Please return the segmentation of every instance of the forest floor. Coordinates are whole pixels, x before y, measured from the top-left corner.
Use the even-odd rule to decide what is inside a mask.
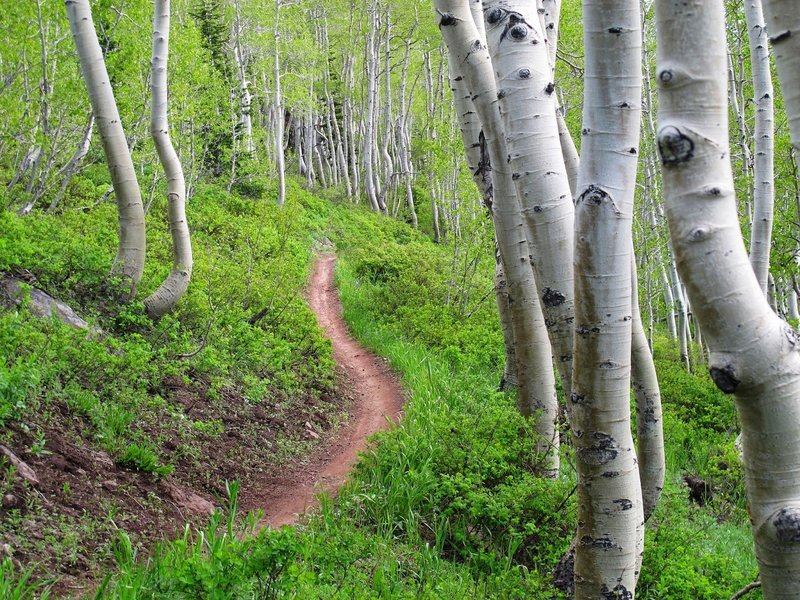
[[[56,580],[53,590],[58,596],[78,596],[98,584],[98,577],[112,561],[117,528],[128,532],[136,547],[146,556],[156,542],[178,536],[186,523],[202,527],[215,508],[226,504],[226,482],[239,481],[239,506],[242,511],[263,511],[262,526],[278,527],[297,522],[304,511],[313,506],[318,492],[335,493],[368,443],[368,437],[400,417],[404,400],[403,390],[385,362],[359,345],[347,332],[333,278],[336,256],[322,253],[317,260],[305,296],[332,345],[337,374],[335,388],[318,398],[304,392],[291,399],[287,406],[249,403],[235,388],[223,388],[218,398],[211,397],[207,380],[196,373],[188,379],[166,375],[156,393],[187,419],[220,424],[217,431],[192,430],[190,439],[176,433],[156,411],[153,419],[137,426],[172,458],[173,472],[162,477],[122,466],[92,441],[90,422],[57,399],[51,408],[7,429],[0,451],[0,466],[18,460],[18,473],[2,486],[0,513],[0,558],[9,554],[17,565],[35,566],[34,579]],[[25,481],[29,469],[33,479]]]
[[[337,366],[338,384],[351,400],[349,410],[350,418],[346,425],[338,429],[334,436],[311,455],[305,463],[281,474],[259,490],[253,490],[243,498],[244,505],[261,507],[264,512],[263,522],[273,527],[293,523],[308,508],[314,505],[316,494],[323,490],[332,494],[342,485],[361,452],[367,448],[369,436],[385,428],[400,418],[404,400],[403,390],[384,360],[369,352],[351,337],[342,316],[342,309],[334,282],[335,254],[321,254],[316,261],[307,292],[308,303],[332,344],[334,360]]]

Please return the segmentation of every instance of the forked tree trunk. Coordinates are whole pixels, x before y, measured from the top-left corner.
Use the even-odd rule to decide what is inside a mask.
[[[573,270],[574,211],[570,186],[562,154],[553,92],[555,88],[550,72],[547,39],[540,27],[535,4],[521,0],[484,0],[484,10],[486,31],[498,92],[498,102],[503,121],[509,165],[526,225],[526,234],[531,251],[539,298],[546,320],[549,337],[565,395],[571,390],[574,310]]]
[[[95,30],[89,0],[66,0],[65,4],[84,79],[90,98],[90,102],[103,147],[115,192],[119,222],[119,243],[112,273],[121,275],[131,281],[131,295],[141,278],[144,269],[146,237],[143,206],[139,187],[102,53]]]
[[[576,599],[633,598],[643,543],[643,514],[642,491],[630,423],[630,387],[632,340],[631,239],[632,212],[636,176],[641,112],[641,30],[638,0],[583,0],[586,64],[581,156],[576,207],[575,254],[575,346],[571,419],[578,475],[578,527],[575,566],[575,595]]]
[[[151,81],[152,100],[150,129],[159,158],[164,168],[167,182],[168,217],[173,247],[173,266],[166,280],[143,302],[150,318],[157,318],[171,311],[187,290],[191,277],[193,262],[190,236],[185,213],[185,184],[182,166],[171,142],[167,112],[168,99],[167,84],[167,72],[169,48],[170,14],[170,0],[155,0],[154,5]]]
[[[559,470],[558,433],[555,427],[557,412],[554,375],[551,363],[551,352],[536,291],[529,251],[519,206],[506,160],[507,152],[500,116],[495,107],[496,93],[492,66],[487,49],[475,25],[467,0],[437,0],[435,5],[440,16],[439,26],[448,48],[451,65],[462,65],[462,73],[484,131],[485,144],[493,171],[493,196],[492,211],[498,245],[501,253],[508,283],[516,355],[520,411],[526,415],[536,415],[535,429],[539,435],[539,450],[543,453],[542,473],[554,477]]]
[[[733,393],[742,428],[743,457],[748,501],[764,598],[769,599],[797,598],[800,585],[800,369],[797,334],[772,311],[753,273],[740,232],[728,146],[728,116],[725,91],[725,26],[723,1],[715,0],[687,4],[656,0],[656,10],[660,104],[658,142],[663,166],[665,205],[679,269],[708,348],[710,375],[722,392]],[[799,15],[794,2],[786,2],[787,10],[770,31],[778,49],[782,35],[796,45]],[[798,126],[800,113],[791,111],[792,86],[784,85],[791,122]],[[800,59],[800,52],[792,52],[790,60]],[[790,76],[797,77],[796,61]]]

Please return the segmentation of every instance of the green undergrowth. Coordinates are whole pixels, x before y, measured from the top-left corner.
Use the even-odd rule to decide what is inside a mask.
[[[318,395],[331,387],[333,374],[329,342],[322,337],[313,315],[300,296],[310,269],[320,202],[293,184],[289,201],[282,211],[271,202],[239,197],[212,185],[201,185],[186,209],[192,232],[195,265],[191,287],[174,312],[154,323],[145,316],[142,300],[166,277],[171,264],[169,234],[164,218],[163,202],[156,201],[148,215],[148,264],[135,301],[123,302],[121,283],[109,279],[117,226],[115,205],[107,203],[88,210],[67,210],[60,214],[21,218],[7,211],[0,213],[0,273],[23,276],[35,286],[67,303],[89,322],[95,333],[72,329],[55,319],[37,319],[24,310],[3,310],[0,319],[0,426],[29,424],[33,416],[45,416],[34,427],[45,427],[49,416],[63,406],[88,421],[84,434],[128,466],[158,473],[168,468],[149,438],[148,424],[162,421],[166,407],[164,381],[168,377],[186,382],[202,381],[212,402],[233,389],[253,403],[288,403],[300,392]]]
[[[403,422],[378,435],[335,501],[323,496],[321,509],[301,527],[254,532],[255,517],[237,517],[235,485],[226,514],[218,513],[204,530],[187,530],[179,540],[163,544],[148,557],[139,557],[121,532],[114,549],[119,570],[104,582],[100,598],[331,598],[558,598],[550,574],[572,539],[576,514],[575,477],[568,444],[564,446],[560,479],[539,480],[531,425],[517,413],[513,396],[497,391],[504,352],[492,294],[493,258],[487,220],[465,224],[459,242],[437,245],[403,224],[351,206],[305,196],[289,216],[218,196],[216,204],[232,202],[238,211],[295,227],[297,244],[290,271],[303,280],[314,240],[331,239],[338,251],[337,281],[346,319],[358,340],[387,359],[408,392]],[[654,344],[664,403],[668,469],[662,501],[647,526],[644,560],[637,598],[728,598],[755,578],[756,570],[743,493],[741,467],[733,446],[737,426],[730,399],[719,393],[704,373],[685,373],[672,343],[660,334]],[[239,348],[240,321],[270,300],[272,290],[254,289],[245,282],[261,259],[276,256],[281,245],[253,249],[253,261],[230,266],[230,250],[252,241],[220,217],[197,229],[222,240],[186,307],[177,332],[193,322],[191,343],[160,323],[144,331],[135,308],[124,351],[156,334],[186,352],[204,330],[195,310],[207,316],[215,306],[236,306],[228,292],[250,300],[228,323],[213,359],[204,369],[224,381],[236,380],[256,391],[267,377],[290,390],[324,378],[315,371],[316,366],[287,359],[292,368],[265,372],[249,351],[249,330]],[[272,310],[276,323],[259,336],[287,330],[279,342],[259,337],[258,344],[285,343],[288,357],[306,356],[305,310],[298,301],[297,315]],[[704,479],[713,491],[703,507],[689,502],[683,478],[690,475]],[[130,459],[150,465],[147,453],[133,451]],[[144,353],[139,371],[145,372],[153,355]],[[98,323],[108,328],[102,306],[97,306]],[[55,323],[48,324],[64,336],[74,335]],[[116,378],[125,382],[129,373],[121,366]],[[208,300],[216,287],[226,293]],[[322,344],[322,357],[329,362],[329,350]],[[257,373],[256,384],[246,379],[247,373]],[[36,400],[27,396],[20,401],[23,407]],[[98,267],[98,277],[109,266],[107,261]],[[28,384],[16,383],[12,389],[29,389]]]

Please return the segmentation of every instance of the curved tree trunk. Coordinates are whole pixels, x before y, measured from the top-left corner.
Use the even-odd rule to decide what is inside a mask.
[[[571,418],[578,476],[578,528],[575,564],[575,598],[633,598],[643,542],[643,514],[642,491],[630,424],[630,383],[632,342],[631,231],[641,112],[641,33],[639,3],[635,0],[583,0],[586,62],[582,151],[577,189],[575,243],[575,348]]]
[[[660,105],[658,143],[662,161],[667,217],[681,275],[709,351],[710,376],[725,393],[733,393],[742,428],[743,457],[749,508],[765,599],[797,598],[800,587],[800,378],[800,358],[796,333],[771,310],[752,270],[740,232],[728,146],[728,115],[725,92],[725,25],[723,0],[709,0],[689,5],[663,0],[656,1]],[[778,37],[800,19],[795,3],[785,3],[793,7],[771,34]],[[790,108],[791,85],[786,85],[787,104]]]
[[[159,158],[163,166],[167,180],[168,216],[173,246],[173,265],[170,273],[162,284],[143,302],[150,318],[157,318],[171,311],[186,291],[190,281],[193,263],[190,236],[185,213],[185,184],[182,166],[171,142],[167,114],[168,97],[167,86],[167,74],[170,21],[170,0],[155,0],[154,7],[151,77],[152,104],[150,129]]]
[[[497,98],[504,126],[509,165],[526,225],[526,236],[532,251],[534,272],[556,365],[559,371],[565,395],[571,389],[574,309],[573,271],[574,211],[571,192],[562,154],[553,92],[555,88],[550,72],[547,39],[540,27],[535,4],[521,0],[484,0],[487,37],[498,90]]]
[[[146,237],[143,206],[139,187],[102,53],[97,37],[88,0],[66,0],[65,4],[83,75],[89,95],[92,109],[110,172],[118,209],[119,221],[119,244],[112,274],[118,274],[130,280],[132,295],[144,270]]]

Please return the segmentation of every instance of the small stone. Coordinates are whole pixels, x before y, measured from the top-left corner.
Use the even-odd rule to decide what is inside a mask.
[[[13,550],[11,546],[7,543],[3,543],[0,547],[0,552],[4,555],[9,557],[13,555]]]
[[[112,480],[106,480],[101,483],[101,487],[107,490],[108,491],[114,491],[118,488],[118,484],[116,481]]]
[[[15,495],[11,494],[5,494],[2,500],[2,504],[3,508],[9,509],[16,508],[20,505],[20,501]]]

